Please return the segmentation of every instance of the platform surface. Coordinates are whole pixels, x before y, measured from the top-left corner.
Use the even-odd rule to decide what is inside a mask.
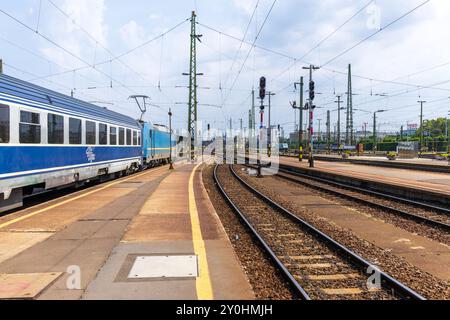
[[[203,186],[201,176],[201,167],[179,163],[174,171],[169,171],[167,166],[150,170],[74,193],[61,198],[0,217],[0,273],[3,279],[2,299],[18,299],[25,294],[34,299],[189,299],[254,299],[253,292]],[[156,256],[193,256],[197,258],[198,274],[184,277],[182,273],[172,273],[173,277],[152,277],[155,273],[142,271],[142,265],[137,267],[145,277],[132,277],[130,273],[138,257],[152,257]],[[23,279],[36,284],[26,292]],[[152,263],[164,261],[164,259],[149,259]],[[180,268],[192,271],[192,266]],[[157,268],[163,266],[152,264]]]
[[[440,160],[424,158],[403,159],[399,158],[399,159],[395,160],[395,163],[416,164],[420,165],[433,166],[449,166],[449,162]],[[393,162],[385,157],[379,156],[358,156],[356,157],[352,157],[348,160],[356,160],[373,161],[390,163]],[[342,157],[337,155],[318,154],[321,158],[325,158],[336,159],[342,160]]]
[[[394,184],[439,193],[450,196],[450,174],[446,173],[438,173],[404,169],[380,167],[362,165],[349,163],[320,161],[315,161],[315,168],[312,170],[316,170],[345,175],[350,175],[359,178],[378,182]],[[299,162],[297,158],[280,157],[280,163],[293,166],[308,167],[308,161]]]

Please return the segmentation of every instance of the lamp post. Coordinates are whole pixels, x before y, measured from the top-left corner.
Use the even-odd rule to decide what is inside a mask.
[[[419,154],[422,155],[423,141],[424,137],[423,118],[423,104],[427,102],[428,101],[423,100],[419,100],[418,103],[420,103],[421,108],[420,113],[420,141]]]
[[[170,108],[168,113],[169,117],[169,136],[170,134],[169,143],[170,147],[169,148],[169,160],[170,166],[169,170],[173,170],[174,169],[173,165],[172,156],[172,117],[173,115]]]
[[[450,111],[449,109],[447,116],[445,120],[446,130],[447,147],[447,153],[450,153],[450,135],[449,124],[449,120],[450,120],[448,116],[450,116]],[[450,156],[449,158],[449,164],[450,162]]]
[[[276,94],[271,92],[267,92],[268,100],[268,143],[268,156],[270,159],[271,155],[272,141],[271,139],[272,137],[271,122],[271,97],[276,95]]]
[[[304,107],[305,106],[302,106],[303,97],[301,94],[301,101],[299,106],[298,107],[296,101],[291,102],[291,107],[295,110],[299,110],[300,116],[300,118],[298,130],[298,138],[299,162],[303,162],[303,131],[304,133],[303,126],[303,111],[308,110],[308,106]]]
[[[373,148],[373,152],[375,155],[377,148],[377,141],[376,124],[376,117],[377,113],[387,112],[385,111],[387,110],[377,110],[379,111],[375,111],[373,115],[373,143],[374,143]]]

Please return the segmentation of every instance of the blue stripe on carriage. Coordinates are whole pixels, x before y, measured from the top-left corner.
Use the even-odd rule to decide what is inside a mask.
[[[91,163],[93,164],[86,165],[82,165],[75,167],[68,167],[52,170],[41,170],[33,171],[32,173],[15,175],[13,176],[0,177],[0,181],[2,180],[6,180],[16,178],[31,176],[46,173],[53,173],[66,170],[73,168],[74,170],[79,169],[81,169],[89,167],[99,165],[95,163]],[[123,159],[114,161],[110,161],[102,163],[103,164],[109,164],[126,161],[131,160],[138,160],[141,158],[131,158],[129,159]]]
[[[100,162],[111,161],[136,157],[141,157],[141,147],[135,147],[93,146],[92,147],[80,146],[2,146],[0,149],[0,174],[16,173],[21,172],[36,170],[50,169],[54,168],[78,165],[88,165]]]

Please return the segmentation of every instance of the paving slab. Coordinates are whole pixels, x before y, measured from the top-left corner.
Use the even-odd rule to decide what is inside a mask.
[[[57,279],[63,273],[54,272],[52,273],[40,273],[18,274],[0,274],[0,299],[34,299],[47,287]]]

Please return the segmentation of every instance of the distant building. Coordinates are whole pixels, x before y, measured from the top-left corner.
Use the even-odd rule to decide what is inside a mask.
[[[294,145],[298,145],[299,139],[299,133],[300,132],[296,131],[292,133],[290,133],[289,138],[290,143]]]

